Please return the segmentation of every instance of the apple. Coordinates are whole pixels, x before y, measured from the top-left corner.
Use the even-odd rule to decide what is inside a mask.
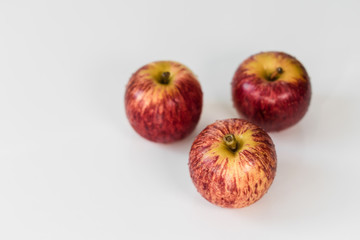
[[[154,142],[169,143],[183,138],[193,131],[199,120],[202,109],[202,102],[203,96],[200,84],[195,76],[189,68],[179,63],[172,61],[157,61],[148,64],[142,67],[135,72],[130,79],[126,87],[125,98],[125,106],[127,118],[135,131],[145,138]]]
[[[218,121],[206,127],[196,138],[192,145],[189,156],[189,165],[190,175],[197,190],[205,199],[212,203],[221,207],[234,208],[241,208],[252,204],[258,200],[267,192],[273,181],[276,173],[277,161],[275,148],[272,140],[268,134],[261,128],[254,124],[242,119],[227,119]]]
[[[310,103],[311,95],[311,87],[309,77],[303,65],[294,57],[282,52],[261,52],[250,57],[243,62],[238,68],[234,75],[232,82],[232,96],[234,105],[238,112],[247,119],[268,131],[279,131],[289,127],[300,121],[307,111]]]

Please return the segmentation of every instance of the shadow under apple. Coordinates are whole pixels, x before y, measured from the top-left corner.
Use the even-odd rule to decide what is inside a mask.
[[[278,163],[277,174],[274,181],[267,194],[256,203],[247,208],[239,209],[237,213],[243,218],[249,220],[259,223],[266,224],[298,224],[301,222],[317,222],[317,218],[327,214],[331,217],[331,205],[329,201],[332,194],[331,182],[336,176],[325,168],[316,167],[307,164],[293,154],[286,153],[278,155]]]

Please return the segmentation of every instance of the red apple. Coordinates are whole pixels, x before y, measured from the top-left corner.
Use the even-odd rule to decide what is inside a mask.
[[[142,67],[134,73],[127,84],[125,96],[125,106],[128,119],[133,128],[142,136],[147,139],[156,142],[169,143],[183,138],[193,131],[199,120],[202,109],[202,92],[201,87],[197,79],[190,69],[179,63],[171,61],[156,61],[148,64]]]
[[[196,138],[190,150],[189,163],[190,174],[193,182],[199,193],[206,199],[212,203],[222,207],[235,208],[239,208],[247,206],[257,201],[267,192],[275,177],[277,162],[275,148],[271,138],[263,129],[245,120],[237,119],[228,119],[216,122],[206,127]]]
[[[303,65],[295,58],[283,52],[263,52],[252,56],[244,61],[238,68],[232,80],[232,94],[234,105],[238,112],[247,119],[269,131],[278,131],[289,127],[300,121],[307,111],[309,105],[311,96],[311,87],[309,77]]]

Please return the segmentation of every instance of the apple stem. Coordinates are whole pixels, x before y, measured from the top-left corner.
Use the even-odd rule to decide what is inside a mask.
[[[238,146],[235,136],[232,134],[228,134],[224,136],[224,140],[226,145],[231,151],[235,152],[237,150]]]
[[[271,80],[269,81],[273,81],[276,80],[279,76],[279,75],[283,73],[283,69],[280,67],[278,67],[275,72],[274,72],[271,74],[269,79]]]
[[[160,81],[158,81],[162,84],[168,84],[170,79],[170,72],[163,72],[160,77]]]

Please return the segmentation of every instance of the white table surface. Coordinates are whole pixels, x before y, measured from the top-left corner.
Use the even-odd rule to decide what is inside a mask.
[[[0,5],[0,239],[77,239],[336,239],[360,239],[360,153],[360,92],[360,1],[354,1],[173,1],[87,1],[83,0],[47,1],[20,1],[1,0]],[[209,203],[198,194],[190,179],[187,163],[189,150],[195,136],[207,125],[216,120],[239,116],[231,105],[230,82],[237,66],[251,54],[269,50],[284,51],[297,57],[305,66],[311,78],[313,94],[308,114],[296,126],[278,133],[269,133],[275,142],[278,158],[278,168],[275,180],[269,191],[260,201],[249,207],[241,209],[223,209]],[[183,63],[193,70],[198,77],[204,93],[203,112],[198,126],[190,136],[177,143],[166,145],[149,142],[135,133],[126,119],[124,107],[125,86],[132,73],[144,64],[156,60],[175,60]]]

